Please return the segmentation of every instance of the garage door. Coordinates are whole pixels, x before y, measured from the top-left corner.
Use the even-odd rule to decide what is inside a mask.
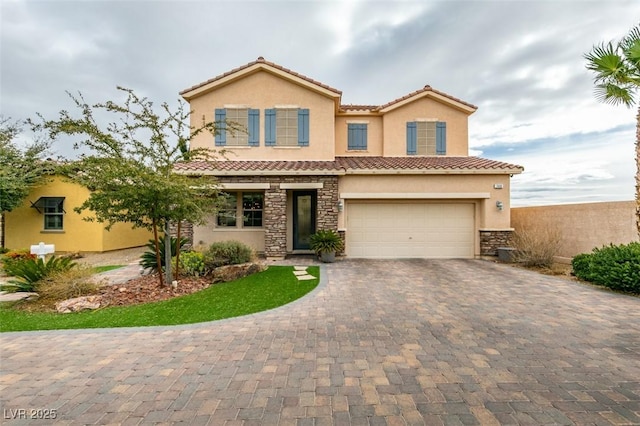
[[[474,254],[474,204],[392,203],[347,203],[347,212],[346,252],[348,256],[356,258],[472,258]]]

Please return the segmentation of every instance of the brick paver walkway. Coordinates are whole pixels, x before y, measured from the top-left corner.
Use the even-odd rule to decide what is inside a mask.
[[[0,336],[2,363],[0,394],[5,424],[100,424],[177,423],[225,425],[336,425],[595,424],[640,424],[640,299],[621,295],[491,262],[454,260],[354,261],[326,265],[322,287],[301,300],[275,310],[246,317],[210,323],[173,327],[7,333]],[[56,409],[56,420],[28,420],[32,415],[43,415]],[[10,420],[23,412],[27,420]]]

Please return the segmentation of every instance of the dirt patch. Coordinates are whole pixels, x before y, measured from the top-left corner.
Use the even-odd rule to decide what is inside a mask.
[[[166,300],[200,291],[210,286],[211,282],[211,278],[181,277],[178,281],[177,286],[166,285],[160,286],[157,274],[151,274],[130,280],[125,283],[116,285],[108,285],[100,288],[100,293],[102,296],[102,306],[124,306]]]
[[[140,247],[97,253],[80,253],[77,262],[87,264],[93,266],[122,265],[126,265],[139,262],[141,255],[148,249],[144,246]]]

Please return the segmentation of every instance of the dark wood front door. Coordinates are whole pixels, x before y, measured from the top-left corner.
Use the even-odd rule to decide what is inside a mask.
[[[310,250],[309,238],[316,230],[316,207],[317,195],[316,191],[293,191],[293,250]]]

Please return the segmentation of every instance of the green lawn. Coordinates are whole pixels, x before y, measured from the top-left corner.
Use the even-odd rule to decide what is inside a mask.
[[[11,309],[12,302],[0,303],[0,332],[15,331],[64,329],[98,328],[140,326],[171,325],[195,323],[240,316],[263,311],[287,304],[305,295],[315,288],[319,281],[319,266],[308,267],[308,272],[318,279],[299,282],[292,272],[294,267],[282,266],[271,266],[265,271],[236,281],[214,285],[200,292],[189,295],[160,302],[122,307],[114,307],[69,314],[41,313],[31,313]]]
[[[93,267],[93,269],[96,274],[120,268],[121,268],[125,265],[107,265],[103,266],[97,266]]]

